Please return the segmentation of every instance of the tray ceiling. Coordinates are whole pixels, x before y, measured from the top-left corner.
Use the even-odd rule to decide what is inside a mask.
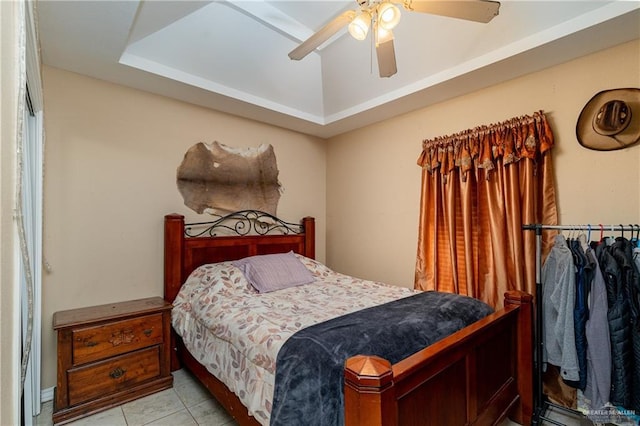
[[[401,21],[394,31],[398,73],[390,78],[380,78],[370,35],[365,41],[356,41],[344,30],[301,61],[291,61],[286,54],[342,11],[358,7],[354,0],[303,1],[255,0],[206,1],[75,1],[41,0],[36,4],[43,63],[67,70],[321,137],[329,137],[396,115],[429,105],[640,37],[640,1],[501,1],[500,14],[487,24],[403,11]]]

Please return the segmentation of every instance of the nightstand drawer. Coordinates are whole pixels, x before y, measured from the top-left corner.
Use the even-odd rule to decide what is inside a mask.
[[[112,358],[108,360],[83,367],[75,368],[68,371],[69,395],[69,405],[75,405],[131,386],[160,376],[160,346],[146,349]]]
[[[161,343],[163,339],[162,314],[154,314],[126,320],[114,322],[102,325],[76,329],[72,331],[73,349],[72,362],[74,366],[147,347]]]
[[[171,311],[172,305],[159,297],[147,298],[79,308],[56,312],[53,317],[53,327],[57,334],[57,387],[54,393],[53,424],[63,424],[171,387],[173,380],[170,369]]]

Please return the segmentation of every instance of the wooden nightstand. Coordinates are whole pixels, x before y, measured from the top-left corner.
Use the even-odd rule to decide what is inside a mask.
[[[101,411],[172,386],[173,378],[170,372],[170,310],[172,306],[159,297],[150,298],[57,312],[53,317],[53,327],[57,332],[57,385],[54,398],[53,423],[58,424],[63,423]]]

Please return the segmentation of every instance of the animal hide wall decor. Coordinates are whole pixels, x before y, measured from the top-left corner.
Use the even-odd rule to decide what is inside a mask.
[[[276,216],[277,206],[281,193],[281,185],[278,179],[278,170],[273,146],[262,144],[256,148],[237,149],[217,142],[209,143],[200,142],[190,148],[186,153],[182,162],[177,170],[177,185],[186,206],[198,213],[209,212],[209,213],[232,212],[251,209],[263,211]]]

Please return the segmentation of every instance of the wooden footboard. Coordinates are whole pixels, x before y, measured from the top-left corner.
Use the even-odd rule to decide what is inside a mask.
[[[378,357],[360,355],[348,359],[345,365],[345,426],[446,425],[484,425],[495,424],[508,417],[522,424],[530,424],[533,406],[532,296],[521,292],[505,293],[505,309],[489,316],[466,328],[393,365]]]

